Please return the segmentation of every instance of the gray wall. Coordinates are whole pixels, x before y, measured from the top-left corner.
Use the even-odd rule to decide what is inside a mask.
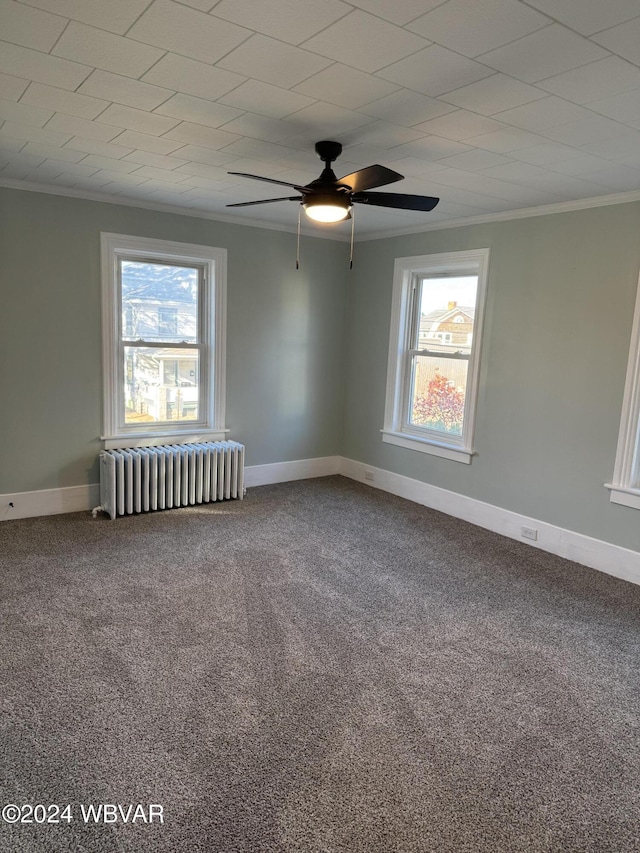
[[[342,455],[632,549],[640,550],[640,518],[636,510],[611,504],[603,484],[612,478],[640,259],[640,205],[634,203],[433,232],[361,243],[348,303],[347,380]],[[383,419],[394,258],[483,247],[491,248],[486,318],[475,441],[477,455],[470,466],[383,443],[380,435]]]
[[[613,543],[640,551],[640,527],[637,510],[611,504],[604,484],[612,477],[640,258],[640,204],[635,203],[358,243],[354,271],[347,270],[348,245],[328,239],[302,239],[302,270],[295,272],[295,235],[103,203],[0,188],[0,494],[95,483],[102,421],[99,233],[108,231],[218,246],[228,249],[227,425],[233,437],[247,444],[247,464],[252,465],[339,454]],[[483,247],[492,249],[475,446],[478,454],[469,466],[385,444],[381,441],[385,392],[393,268],[396,257]]]
[[[122,206],[4,188],[0,192],[0,494],[87,484],[99,481],[96,459],[101,448],[102,408],[100,273],[100,231],[105,231],[211,245],[228,249],[227,425],[233,438],[246,443],[248,465],[333,455],[338,452],[342,420],[342,375],[348,246],[327,239],[302,238],[300,271],[295,270],[296,235]]]

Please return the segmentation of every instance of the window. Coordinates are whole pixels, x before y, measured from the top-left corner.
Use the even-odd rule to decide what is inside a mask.
[[[488,249],[396,259],[395,267],[387,389],[383,441],[470,464],[473,453],[473,431],[476,405],[482,324],[489,256]]]
[[[640,510],[640,280],[639,282],[632,331],[624,394],[620,429],[613,478],[613,482],[605,485],[610,489],[610,501]]]
[[[225,297],[226,251],[221,249],[113,234],[102,234],[103,291],[104,439],[107,448],[203,438],[224,438]]]

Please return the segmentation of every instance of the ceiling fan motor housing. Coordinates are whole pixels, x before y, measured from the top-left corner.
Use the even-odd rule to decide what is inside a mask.
[[[330,163],[336,160],[342,152],[342,144],[334,141],[320,141],[315,144],[315,151],[323,162]]]

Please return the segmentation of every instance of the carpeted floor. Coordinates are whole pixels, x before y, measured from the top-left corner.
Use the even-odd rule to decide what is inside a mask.
[[[1,523],[1,804],[17,804],[22,818],[30,816],[24,804],[71,806],[66,812],[36,810],[30,823],[0,823],[0,850],[49,852],[312,853],[628,853],[640,850],[640,588],[342,478],[337,477],[250,489],[245,500],[108,521],[85,513]],[[110,809],[85,823],[82,806],[134,805],[127,824]]]

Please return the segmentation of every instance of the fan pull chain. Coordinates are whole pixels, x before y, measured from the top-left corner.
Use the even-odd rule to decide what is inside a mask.
[[[296,270],[299,270],[300,243],[301,216],[302,204],[299,205],[298,214],[297,239],[296,262]]]
[[[350,254],[349,267],[350,271],[353,267],[353,258],[354,238],[354,234],[355,218],[354,209],[352,206],[351,211],[351,220],[352,224],[351,231]]]

